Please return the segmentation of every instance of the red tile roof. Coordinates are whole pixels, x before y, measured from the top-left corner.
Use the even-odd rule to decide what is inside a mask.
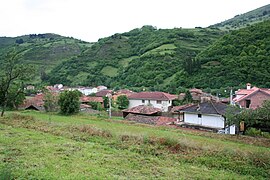
[[[129,98],[130,99],[137,99],[154,100],[172,100],[177,98],[177,96],[175,95],[170,94],[162,92],[138,92],[140,93],[135,93],[130,95]]]
[[[35,96],[24,100],[23,104],[20,105],[19,108],[23,108],[24,109],[31,106],[31,105],[35,107],[43,107],[44,103],[43,97],[44,99],[44,94],[40,93]]]
[[[240,90],[236,91],[236,95],[244,95],[239,98],[236,98],[232,99],[236,102],[239,102],[248,97],[249,97],[259,91],[260,91],[269,95],[270,95],[270,89],[264,88],[258,88],[254,86],[255,87],[253,87],[250,89],[238,89]]]
[[[202,93],[204,92],[200,89],[195,88],[188,90],[192,93],[204,94]]]
[[[177,112],[186,108],[194,105],[195,104],[186,104],[184,105],[178,106],[174,106],[171,110],[171,112]]]
[[[80,108],[82,109],[87,108],[91,108],[91,106],[86,104],[80,104]]]
[[[103,97],[107,95],[108,93],[112,93],[112,90],[102,90],[96,93],[97,98],[98,97]]]
[[[122,112],[128,113],[141,114],[149,115],[161,112],[161,109],[159,108],[152,107],[150,106],[141,105],[127,109],[123,110]]]
[[[80,101],[83,102],[98,102],[103,103],[103,98],[101,97],[96,97],[86,96],[82,96],[81,98],[80,96]]]
[[[130,90],[126,89],[121,89],[115,92],[116,95],[124,95],[122,94],[129,95],[134,93],[134,92]]]
[[[176,120],[177,119],[168,117],[160,116],[148,116],[132,114],[129,114],[125,119],[132,121],[137,121],[135,122],[141,123],[155,125],[166,125],[166,124],[175,122]]]

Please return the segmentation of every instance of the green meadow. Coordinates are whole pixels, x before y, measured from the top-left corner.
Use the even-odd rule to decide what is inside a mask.
[[[8,112],[5,117],[0,118],[0,179],[268,179],[270,174],[270,143],[269,139],[240,136],[223,135],[184,129],[179,129],[168,127],[159,127],[134,123],[117,118],[109,119],[103,115],[95,116],[82,114],[71,116],[65,116],[28,111],[22,112]]]

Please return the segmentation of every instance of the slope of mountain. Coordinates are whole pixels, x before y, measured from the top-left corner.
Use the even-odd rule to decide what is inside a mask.
[[[101,39],[90,48],[80,55],[62,63],[52,70],[49,76],[50,83],[63,83],[69,85],[97,85],[102,84],[113,87],[121,86],[122,87],[150,87],[156,90],[162,89],[169,84],[171,86],[168,82],[172,81],[175,73],[184,71],[185,67],[185,62],[195,58],[197,54],[206,48],[225,33],[219,30],[196,28],[198,29],[184,29],[180,28],[170,29],[157,29],[151,26],[146,26],[121,34],[116,34],[110,37]]]
[[[205,88],[208,87],[212,88],[229,87],[245,84],[249,82],[262,87],[270,87],[270,20],[241,29],[233,31],[223,36],[223,37],[196,56],[196,60],[200,62],[201,66],[197,71],[191,73],[190,78],[183,84],[186,86],[192,86]]]
[[[241,28],[246,27],[252,24],[264,21],[265,20],[269,20],[270,18],[270,4],[265,6],[264,6],[254,10],[248,12],[240,15],[236,15],[235,17],[217,24],[216,24],[209,27],[216,28],[225,29],[230,30],[237,29]]]
[[[60,63],[74,56],[81,54],[81,52],[90,47],[93,43],[88,43],[72,38],[64,37],[59,35],[53,34],[31,34],[29,35],[21,36],[13,38],[9,37],[0,37],[0,52],[1,56],[5,55],[6,53],[14,50],[20,52],[19,56],[22,63],[37,65],[38,73],[35,80],[38,82],[41,78],[46,80],[46,74],[53,68]]]

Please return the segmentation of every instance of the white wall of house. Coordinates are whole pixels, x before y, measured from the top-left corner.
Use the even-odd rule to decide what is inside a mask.
[[[184,122],[193,124],[197,124],[198,125],[211,127],[218,128],[224,128],[224,122],[225,118],[220,115],[219,115],[201,114],[201,117],[198,117],[198,114],[189,113],[185,112],[184,115]]]
[[[83,94],[87,96],[88,95],[95,93],[97,93],[97,88],[79,88],[78,90]]]
[[[168,112],[169,109],[168,109],[171,105],[172,107],[172,102],[171,100],[165,101],[153,100],[149,100],[145,99],[145,100],[134,99],[130,99],[129,102],[129,108],[130,108],[141,105],[149,105],[149,104],[154,107],[156,108],[160,108],[162,111],[163,112]]]
[[[231,125],[231,126],[225,128],[225,134],[235,134],[236,132],[236,126],[235,125]]]

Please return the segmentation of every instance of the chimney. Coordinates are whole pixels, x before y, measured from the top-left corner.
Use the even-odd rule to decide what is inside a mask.
[[[252,84],[248,83],[245,85],[247,86],[247,90],[251,89],[251,85]]]

